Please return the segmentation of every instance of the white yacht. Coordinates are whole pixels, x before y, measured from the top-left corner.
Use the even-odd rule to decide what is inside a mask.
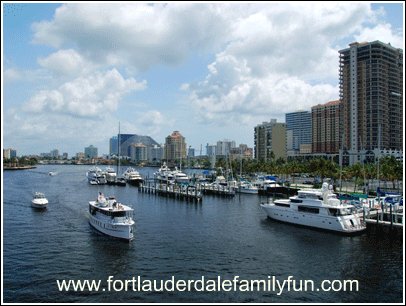
[[[104,173],[107,183],[110,184],[115,183],[117,175],[116,171],[111,167],[110,166],[106,168],[105,167]]]
[[[154,178],[159,181],[167,183],[166,182],[172,183],[174,179],[174,177],[172,172],[165,162],[164,162],[162,166],[158,169],[158,171],[154,173]]]
[[[124,239],[129,241],[133,239],[134,235],[133,230],[134,221],[133,220],[133,209],[130,207],[117,202],[114,197],[107,198],[100,192],[96,201],[89,201],[89,223],[96,229],[104,234],[118,238]]]
[[[106,178],[101,169],[100,168],[95,166],[95,167],[90,168],[87,172],[86,175],[90,184],[94,185],[97,184],[105,184],[107,183]]]
[[[35,208],[38,208],[43,209],[47,207],[48,203],[48,201],[45,196],[44,193],[38,192],[37,191],[34,195],[34,197],[31,202],[31,206]]]
[[[362,222],[353,205],[341,204],[332,190],[332,186],[324,182],[321,190],[299,190],[297,196],[293,196],[288,199],[282,199],[273,201],[260,205],[266,212],[269,218],[285,222],[306,226],[350,234],[360,232],[366,229],[366,225]]]
[[[140,185],[143,181],[143,179],[139,172],[134,169],[135,168],[130,167],[126,169],[126,170],[123,174],[123,176],[128,183],[136,186]]]
[[[186,174],[179,170],[175,167],[175,169],[176,170],[172,171],[172,174],[176,183],[182,183],[184,184],[189,183],[189,178]]]
[[[238,187],[237,186],[236,192],[250,194],[258,194],[258,187],[254,186],[252,183],[248,182],[239,182]]]

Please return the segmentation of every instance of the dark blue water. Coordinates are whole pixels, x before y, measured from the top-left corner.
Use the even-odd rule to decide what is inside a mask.
[[[32,170],[16,171],[3,171],[3,286],[4,302],[79,302],[83,303],[104,302],[146,303],[151,302],[224,302],[228,303],[257,302],[269,303],[278,302],[403,302],[403,241],[379,238],[369,234],[353,237],[346,237],[275,222],[268,219],[260,207],[261,197],[244,194],[229,200],[206,195],[201,203],[189,203],[142,193],[132,186],[90,186],[84,176],[89,166],[63,166],[45,165]],[[101,280],[104,287],[109,276],[122,281],[140,276],[144,279],[162,281],[170,280],[173,275],[176,280],[194,280],[222,278],[232,280],[236,275],[245,280],[266,280],[273,276],[282,281],[291,275],[296,280],[313,280],[317,286],[322,280],[359,280],[359,291],[313,291],[284,292],[278,296],[277,292],[258,290],[251,291],[191,292],[165,292],[109,291],[89,292],[59,291],[56,280]],[[98,233],[89,226],[87,218],[88,201],[96,198],[98,190],[108,195],[115,195],[121,202],[135,208],[135,239],[130,243],[122,242]],[[31,208],[30,202],[35,191],[44,192],[49,200],[48,208],[43,212]],[[141,168],[140,173],[151,175],[157,169]],[[57,171],[57,176],[47,176],[48,171]]]

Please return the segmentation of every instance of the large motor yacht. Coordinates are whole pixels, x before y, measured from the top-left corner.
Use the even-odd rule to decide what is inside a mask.
[[[89,223],[96,229],[104,234],[118,238],[124,239],[129,241],[133,239],[134,235],[133,230],[134,221],[133,220],[133,209],[130,207],[117,202],[114,197],[109,197],[107,198],[100,192],[96,201],[89,201]]]
[[[333,187],[324,182],[321,190],[299,190],[297,196],[293,196],[288,199],[282,199],[269,202],[260,206],[266,211],[269,218],[285,222],[322,229],[349,234],[353,234],[365,230],[366,226],[362,221],[353,205],[341,204],[333,192]]]
[[[126,169],[126,170],[123,174],[123,176],[128,183],[135,186],[138,186],[143,183],[143,179],[139,172],[134,169],[135,168],[130,167]]]

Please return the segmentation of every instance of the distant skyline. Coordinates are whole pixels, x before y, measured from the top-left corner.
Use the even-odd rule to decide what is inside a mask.
[[[254,147],[254,126],[274,118],[284,123],[286,113],[304,110],[339,98],[338,77],[339,51],[353,42],[380,40],[397,48],[404,48],[404,2],[382,3],[324,2],[194,3],[190,2],[146,3],[34,3],[2,2],[2,128],[3,148],[14,148],[18,155],[37,154],[57,149],[72,156],[91,145],[98,148],[99,155],[109,153],[109,139],[118,133],[119,121],[122,133],[150,136],[159,143],[164,143],[166,137],[177,129],[186,139],[187,147],[191,146],[199,154],[201,145],[214,144],[219,140],[228,139]]]

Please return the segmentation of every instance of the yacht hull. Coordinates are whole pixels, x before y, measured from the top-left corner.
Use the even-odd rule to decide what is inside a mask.
[[[360,219],[354,218],[353,216],[349,216],[344,218],[340,218],[332,216],[309,214],[301,212],[297,212],[267,204],[261,204],[261,206],[267,214],[268,217],[275,220],[287,223],[313,228],[336,232],[349,235],[363,232],[367,228],[362,225]]]
[[[133,229],[133,225],[131,224],[117,224],[105,222],[102,220],[94,217],[93,215],[89,214],[89,224],[94,228],[100,232],[107,235],[117,238],[123,239],[129,241],[130,241],[134,238]]]

